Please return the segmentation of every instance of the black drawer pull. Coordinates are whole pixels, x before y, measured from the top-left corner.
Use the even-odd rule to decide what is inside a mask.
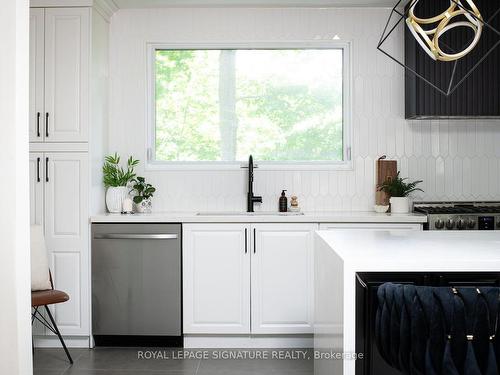
[[[40,112],[37,112],[37,137],[40,137],[41,136],[40,129],[40,116],[41,116]]]
[[[254,238],[253,249],[254,255],[256,252],[256,230],[254,227],[253,232]]]
[[[37,182],[40,182],[41,181],[40,176],[40,166],[41,158],[39,157],[37,157]]]
[[[45,168],[46,182],[49,182],[49,159],[50,158],[46,157],[45,162]]]
[[[247,228],[245,228],[245,254],[247,254],[248,250],[248,243],[247,241],[248,237],[247,232]]]
[[[48,139],[49,135],[49,114],[47,111],[45,121],[45,133],[46,133],[45,135]]]

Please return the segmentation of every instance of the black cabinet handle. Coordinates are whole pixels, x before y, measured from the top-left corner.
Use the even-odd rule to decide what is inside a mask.
[[[245,228],[245,253],[246,255],[248,251],[248,247],[247,238],[248,240],[247,228]]]
[[[253,231],[253,235],[254,239],[253,244],[253,251],[255,255],[256,251],[256,230],[254,227]]]
[[[40,112],[37,112],[37,137],[40,137],[41,136],[40,129],[40,116],[41,116]]]
[[[42,181],[40,179],[40,163],[41,159],[39,156],[37,159],[37,182],[38,182]]]
[[[45,133],[46,133],[45,135],[48,139],[49,135],[49,114],[47,111],[45,118]]]
[[[47,157],[46,157],[45,162],[45,168],[46,182],[49,182],[49,170],[48,166],[49,162],[49,158]]]

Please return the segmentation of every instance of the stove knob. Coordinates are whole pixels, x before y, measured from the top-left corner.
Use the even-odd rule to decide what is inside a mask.
[[[457,223],[457,227],[459,230],[463,230],[466,229],[467,225],[465,220],[464,219],[460,219]]]
[[[441,219],[437,219],[439,220],[436,220],[434,224],[436,229],[443,229],[445,224],[443,220]]]
[[[446,228],[449,230],[453,229],[455,225],[455,221],[454,223],[453,219],[448,219],[446,222]]]
[[[474,229],[476,224],[475,220],[471,219],[469,219],[467,225],[468,229]]]

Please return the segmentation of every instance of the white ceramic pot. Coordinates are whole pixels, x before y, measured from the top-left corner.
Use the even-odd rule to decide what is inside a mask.
[[[409,198],[407,197],[391,197],[390,200],[391,213],[409,213]]]
[[[122,204],[122,212],[127,213],[132,213],[133,211],[133,200],[129,197],[131,196],[127,196],[124,200]]]
[[[137,203],[135,204],[136,208],[136,211],[140,213],[151,213],[152,211],[152,203],[151,198],[150,198],[142,200],[138,205]]]
[[[129,188],[125,186],[121,186],[119,187],[108,187],[106,194],[106,204],[107,208],[110,213],[118,213],[122,212],[123,202],[128,195],[129,191]]]
[[[375,205],[374,207],[374,211],[377,213],[386,213],[389,209],[389,205]]]

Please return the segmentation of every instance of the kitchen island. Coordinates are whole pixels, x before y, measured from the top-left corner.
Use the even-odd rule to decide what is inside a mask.
[[[500,273],[500,232],[458,232],[400,231],[396,232],[384,231],[317,231],[315,241],[315,313],[314,324],[315,374],[355,375],[356,371],[356,357],[369,355],[369,353],[360,353],[360,342],[368,339],[359,334],[360,327],[366,327],[366,323],[361,316],[359,311],[360,291],[367,288],[361,275],[375,274],[379,277],[396,273],[403,278],[405,274],[411,275],[465,273],[490,274]]]

